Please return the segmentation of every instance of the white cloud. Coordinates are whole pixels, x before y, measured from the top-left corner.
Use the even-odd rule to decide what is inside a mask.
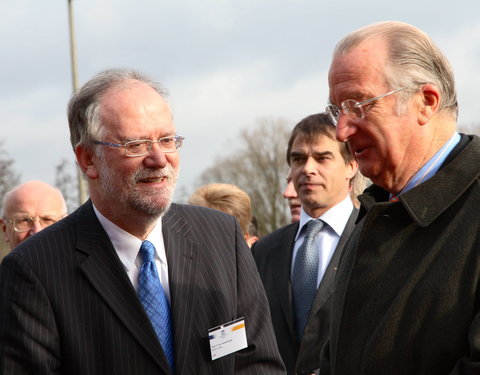
[[[227,70],[203,77],[195,81],[178,83],[178,87],[171,88],[171,100],[178,132],[187,137],[182,153],[182,175],[179,184],[189,187],[203,169],[214,163],[216,157],[234,148],[235,137],[240,129],[255,125],[258,118],[269,116],[285,118],[290,121],[292,127],[306,115],[323,111],[328,95],[326,88],[326,72],[307,76],[289,86],[271,88],[260,83],[271,69],[270,62],[263,61],[234,70]]]
[[[479,61],[480,59],[480,24],[477,23],[472,25],[467,25],[461,28],[452,31],[438,40],[439,47],[443,50],[452,65],[455,75],[457,87],[459,107],[459,124],[470,124],[477,123],[480,127],[480,121],[478,113],[478,109],[479,103],[477,94],[480,87]]]
[[[331,2],[320,2],[316,0],[184,0],[165,2],[150,0],[111,0],[93,1],[73,1],[77,42],[79,81],[83,83],[100,70],[111,67],[131,67],[144,72],[164,83],[169,90],[179,132],[187,137],[182,154],[181,184],[187,185],[225,149],[227,141],[233,142],[240,128],[255,125],[256,119],[265,116],[284,117],[293,125],[305,116],[323,110],[328,98],[326,75],[334,43],[354,28],[379,20],[396,19],[415,24],[430,33],[452,62],[457,76],[461,121],[476,121],[477,98],[475,94],[480,83],[476,67],[480,50],[479,3],[475,0],[458,0],[454,5],[431,0],[406,0],[400,3],[390,3],[378,0]],[[64,157],[71,157],[65,109],[71,89],[66,1],[3,0],[0,4],[0,42],[2,46],[0,106],[1,129],[0,136],[25,180],[36,178],[53,183],[55,165]]]

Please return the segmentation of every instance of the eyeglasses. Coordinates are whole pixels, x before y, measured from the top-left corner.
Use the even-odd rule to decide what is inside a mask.
[[[161,138],[155,141],[143,139],[129,141],[122,144],[118,144],[107,142],[99,141],[95,141],[92,143],[107,146],[120,148],[124,148],[125,152],[125,156],[130,157],[136,157],[143,156],[148,154],[152,148],[153,143],[157,143],[161,151],[165,153],[170,153],[175,152],[181,147],[183,143],[184,137],[180,136],[170,136]]]
[[[333,104],[329,104],[326,108],[326,112],[334,125],[336,126],[341,112],[345,115],[349,116],[353,120],[359,120],[364,118],[365,112],[362,107],[366,105],[374,102],[380,99],[398,92],[405,89],[418,85],[417,83],[413,85],[405,86],[391,91],[385,94],[380,95],[376,97],[360,102],[356,101],[352,99],[348,99],[342,102],[339,107]]]
[[[59,220],[49,217],[38,217],[34,218],[28,217],[23,218],[13,219],[7,219],[7,222],[13,226],[14,230],[19,233],[28,231],[35,228],[35,222],[39,222],[42,227],[44,228],[53,224]]]

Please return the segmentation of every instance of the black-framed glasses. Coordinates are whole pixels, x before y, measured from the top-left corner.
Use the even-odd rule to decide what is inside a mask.
[[[111,142],[96,141],[92,142],[95,144],[119,148],[123,148],[125,152],[125,156],[130,157],[137,157],[147,155],[150,151],[152,149],[153,143],[157,143],[161,151],[165,153],[170,153],[175,152],[181,147],[183,143],[184,137],[176,135],[177,136],[170,136],[161,138],[157,140],[140,139],[128,141],[123,144],[109,143]]]
[[[39,222],[42,227],[44,228],[57,222],[58,220],[57,218],[47,217],[34,217],[36,218],[28,217],[22,217],[24,218],[8,219],[7,218],[7,222],[12,225],[15,231],[20,233],[28,231],[35,228],[35,222]]]
[[[341,113],[347,116],[352,120],[362,120],[365,116],[365,112],[362,108],[366,105],[374,102],[385,97],[393,94],[405,89],[413,87],[424,83],[420,83],[416,84],[410,85],[393,90],[381,95],[359,102],[352,99],[348,99],[342,102],[339,107],[333,104],[326,105],[326,112],[333,124],[336,126],[338,122],[338,119]]]

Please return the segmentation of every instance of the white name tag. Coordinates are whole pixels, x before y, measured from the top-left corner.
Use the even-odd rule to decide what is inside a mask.
[[[210,329],[208,330],[212,361],[217,359],[245,348],[248,346],[247,342],[245,324],[245,319],[243,317]]]

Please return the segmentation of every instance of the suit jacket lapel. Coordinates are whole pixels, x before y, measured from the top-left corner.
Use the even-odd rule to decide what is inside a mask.
[[[294,244],[294,240],[298,227],[298,223],[290,226],[283,236],[278,239],[278,243],[273,245],[274,247],[278,248],[271,260],[272,264],[272,269],[277,271],[279,276],[275,291],[279,300],[281,303],[282,309],[289,328],[289,332],[293,341],[296,342],[295,326],[291,287],[291,262]]]
[[[322,279],[317,290],[316,296],[310,311],[309,316],[315,316],[317,311],[322,307],[333,293],[334,281],[338,263],[345,244],[355,224],[358,213],[358,209],[354,208],[340,237],[338,244]]]
[[[77,228],[77,250],[88,255],[79,266],[94,288],[102,297],[118,318],[165,372],[169,372],[169,366],[159,342],[149,320],[141,304],[124,268],[103,228],[94,214],[90,200],[78,212],[79,216]]]
[[[163,219],[162,227],[169,270],[169,278],[172,312],[174,327],[176,361],[178,373],[182,373],[182,366],[186,366],[189,362],[188,350],[190,347],[190,341],[193,323],[195,315],[195,291],[198,263],[198,253],[200,250],[200,245],[191,238],[191,227],[184,217],[178,214],[174,203],[172,206]]]

